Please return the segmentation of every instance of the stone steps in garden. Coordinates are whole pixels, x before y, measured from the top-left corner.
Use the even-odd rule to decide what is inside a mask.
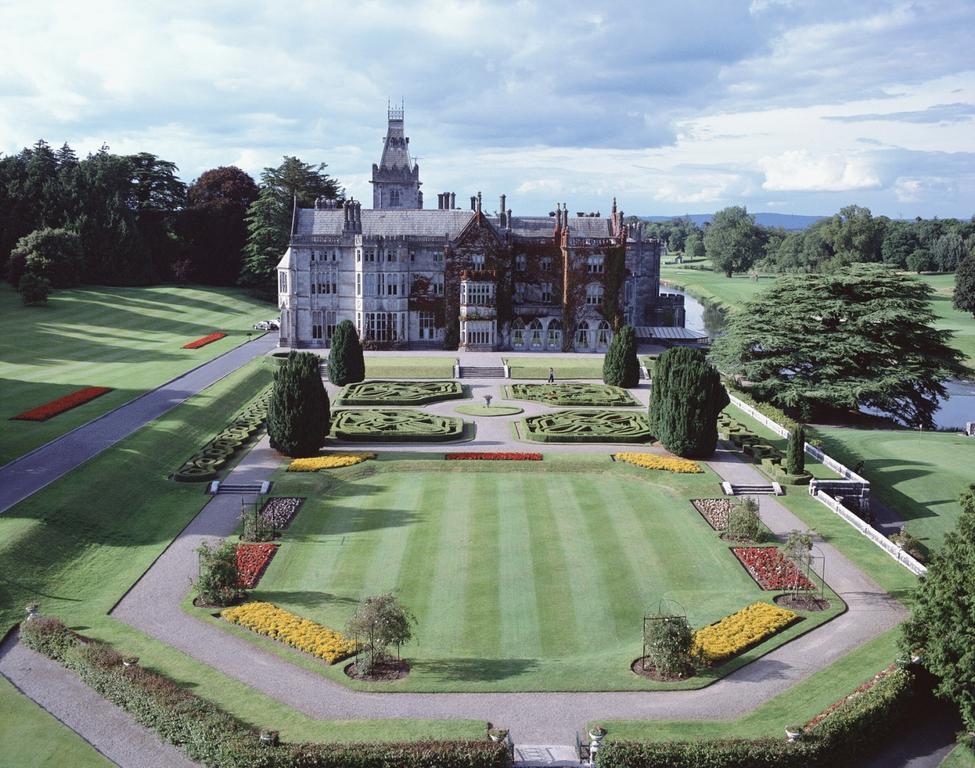
[[[559,767],[563,768],[588,765],[588,762],[582,762],[579,758],[579,752],[577,748],[572,746],[532,745],[515,745],[513,749],[513,768]]]
[[[458,370],[459,372],[459,378],[506,378],[504,367],[478,366],[460,366]]]
[[[723,490],[726,495],[735,496],[772,495],[780,496],[785,494],[780,484],[775,482],[768,484],[737,484],[724,481],[722,485]]]
[[[269,492],[271,483],[267,480],[260,483],[223,483],[215,480],[210,486],[209,493],[214,494],[260,495],[265,495]]]

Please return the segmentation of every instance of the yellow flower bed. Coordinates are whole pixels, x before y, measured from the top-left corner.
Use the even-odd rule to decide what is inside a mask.
[[[704,473],[702,467],[696,462],[686,459],[670,456],[662,456],[655,454],[630,452],[613,453],[613,458],[617,461],[623,461],[647,469],[664,470],[679,473]]]
[[[706,663],[712,664],[723,661],[779,632],[798,620],[798,615],[791,611],[768,603],[756,602],[694,633],[693,652]]]
[[[287,468],[288,472],[311,472],[326,469],[331,469],[351,466],[376,457],[375,453],[342,453],[306,458],[293,459]]]
[[[332,664],[355,653],[356,643],[340,633],[296,615],[267,602],[251,602],[238,606],[225,609],[220,613],[224,619],[275,639],[325,660],[328,664]]]

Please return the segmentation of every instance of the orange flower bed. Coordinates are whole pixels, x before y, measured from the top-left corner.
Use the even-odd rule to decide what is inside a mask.
[[[223,338],[227,335],[221,332],[215,332],[217,333],[212,333],[188,343],[182,346],[185,349],[195,349],[199,348]]]
[[[112,390],[112,388],[104,387],[87,387],[12,417],[10,420],[44,421],[63,412],[86,403]]]

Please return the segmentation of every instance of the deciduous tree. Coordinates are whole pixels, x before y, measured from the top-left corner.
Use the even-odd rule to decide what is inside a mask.
[[[735,272],[743,272],[750,268],[761,253],[762,243],[754,219],[744,207],[732,206],[717,212],[704,234],[704,243],[707,257],[711,259],[715,271],[723,272],[728,278]]]
[[[713,353],[722,370],[750,382],[754,396],[797,413],[806,421],[813,413],[838,407],[853,410],[866,406],[888,414],[910,425],[930,428],[939,398],[945,396],[944,379],[968,375],[961,353],[947,345],[952,333],[934,327],[935,318],[930,303],[931,288],[922,281],[876,265],[854,265],[831,274],[782,277],[732,316],[724,335],[716,342]]]
[[[956,272],[953,299],[953,306],[957,309],[971,313],[975,318],[975,251],[961,261]]]
[[[400,647],[411,639],[416,620],[410,611],[404,607],[394,595],[388,594],[367,597],[358,604],[356,611],[348,623],[347,632],[357,639],[363,651],[364,660],[357,662],[357,671],[368,674],[375,666],[388,658],[388,651],[391,646]]]

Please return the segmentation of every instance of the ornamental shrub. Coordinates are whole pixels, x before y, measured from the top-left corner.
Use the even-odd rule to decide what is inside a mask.
[[[701,350],[684,347],[667,349],[658,359],[654,368],[649,412],[652,432],[668,450],[680,456],[691,458],[706,458],[714,452],[718,440],[717,427],[718,414],[729,404],[728,395],[715,368],[709,363]]]
[[[355,638],[364,652],[362,659],[357,660],[357,671],[368,674],[373,667],[388,657],[388,649],[392,644],[398,647],[412,639],[412,629],[416,622],[415,618],[392,593],[369,597],[361,601],[347,626],[347,633]]]
[[[692,671],[693,632],[685,616],[667,616],[661,615],[646,623],[644,639],[646,644],[647,657],[657,672],[666,677],[675,677],[682,676]]]
[[[205,542],[196,550],[199,557],[197,580],[194,585],[202,601],[210,605],[226,605],[234,601],[239,594],[238,585],[239,575],[237,565],[236,545],[227,539],[220,544],[212,546]]]
[[[320,358],[312,353],[297,353],[292,351],[282,365],[275,371],[273,388],[268,407],[268,430],[271,446],[282,453],[292,457],[305,457],[314,455],[324,443],[331,427],[330,403],[320,375]]]
[[[51,285],[49,280],[43,277],[40,277],[30,272],[26,272],[21,276],[17,287],[21,295],[23,303],[28,306],[46,304],[48,297],[51,292]]]
[[[730,538],[742,541],[760,542],[762,535],[762,529],[758,503],[754,498],[745,497],[732,506],[728,515],[728,521],[726,530]]]
[[[786,462],[787,473],[791,475],[800,475],[804,473],[805,469],[804,465],[805,455],[804,447],[805,441],[805,430],[802,424],[798,424],[795,428],[790,431],[788,440]]]
[[[79,284],[84,266],[80,237],[74,231],[58,228],[42,228],[34,231],[19,239],[8,260],[8,279],[18,286],[23,274],[32,274],[39,278],[47,279],[53,287],[60,288],[72,287]]]
[[[365,374],[364,356],[358,335],[354,325],[350,320],[343,320],[336,327],[332,337],[330,353],[328,363],[328,376],[331,383],[340,386],[363,381]]]
[[[637,346],[635,332],[631,326],[625,324],[614,335],[604,356],[603,371],[604,384],[628,388],[636,387],[639,382],[640,369],[637,354]]]

